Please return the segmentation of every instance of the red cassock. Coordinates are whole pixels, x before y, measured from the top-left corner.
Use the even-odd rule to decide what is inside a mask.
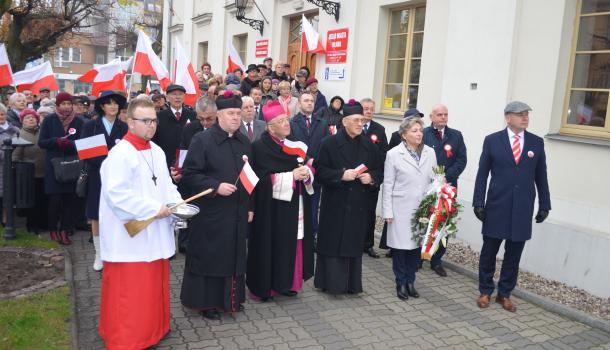
[[[107,349],[114,350],[137,350],[147,348],[156,344],[169,332],[170,311],[169,298],[169,259],[160,259],[150,262],[104,262],[101,291],[101,304],[99,330],[100,335],[104,339]]]

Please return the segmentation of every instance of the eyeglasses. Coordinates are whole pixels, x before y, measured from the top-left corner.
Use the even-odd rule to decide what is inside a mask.
[[[138,121],[142,122],[147,126],[149,126],[154,123],[155,124],[159,123],[157,119],[146,119],[130,118],[136,121]]]

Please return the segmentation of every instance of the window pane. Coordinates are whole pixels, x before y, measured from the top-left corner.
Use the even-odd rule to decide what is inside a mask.
[[[582,17],[580,20],[579,35],[577,45],[577,51],[602,50],[606,50],[610,49],[610,16],[592,16],[588,17]]]
[[[72,48],[72,62],[80,62],[81,59],[80,54],[80,49],[78,48]]]
[[[417,104],[418,92],[418,86],[409,86],[408,89],[408,108],[416,108]]]
[[[407,35],[405,34],[403,35],[399,35],[391,36],[389,42],[389,49],[388,58],[405,58],[407,42]]]
[[[572,87],[579,88],[610,88],[610,54],[577,54],[575,61]]]
[[[399,11],[393,11],[391,17],[391,27],[390,34],[402,33],[406,33],[408,29],[409,10],[403,10]]]
[[[419,82],[421,60],[417,59],[415,60],[411,60],[410,73],[409,83],[416,84]]]
[[[417,58],[421,57],[422,52],[423,40],[423,33],[416,33],[418,34],[413,34],[412,55],[412,57]]]
[[[65,62],[69,61],[69,48],[61,48],[61,53],[62,61],[66,61]]]
[[[417,7],[415,14],[414,27],[414,31],[423,31],[424,29],[425,15],[425,7],[419,7],[418,9]]]
[[[383,103],[384,108],[401,109],[402,91],[403,87],[402,84],[386,84],[385,88],[384,101],[384,105]]]
[[[581,125],[587,125],[591,126],[604,127],[605,123],[608,98],[608,92],[576,91],[572,91],[571,93],[567,120],[568,124]]]
[[[405,62],[404,60],[397,60],[393,61],[388,61],[387,66],[387,70],[385,82],[388,83],[403,83],[404,68]]]
[[[582,8],[581,13],[585,14],[586,13],[603,12],[610,11],[610,0],[583,0],[582,3]]]

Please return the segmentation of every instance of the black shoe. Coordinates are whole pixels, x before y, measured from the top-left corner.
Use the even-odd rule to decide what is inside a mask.
[[[239,312],[243,312],[245,308],[244,308],[243,304],[239,304],[238,310]]]
[[[390,250],[384,255],[388,258],[392,258],[392,251]]]
[[[408,300],[409,297],[406,285],[401,285],[396,287],[397,291],[397,297],[402,300]]]
[[[370,257],[375,258],[380,258],[379,254],[375,251],[373,247],[368,248],[363,251],[368,254]]]
[[[279,294],[289,297],[293,297],[297,295],[297,292],[293,291],[286,291],[288,292],[283,292]]]
[[[440,265],[436,266],[431,266],[431,269],[438,275],[442,277],[447,277],[447,274],[445,270],[442,266],[443,265]]]
[[[414,298],[419,298],[419,295],[416,289],[415,288],[413,283],[408,283],[406,286],[406,288],[408,295]]]
[[[422,269],[423,266],[423,262],[420,260],[419,264],[417,266],[416,271],[420,271],[418,270]]]
[[[259,300],[264,303],[265,302],[267,302],[273,300],[273,297],[263,297]]]
[[[178,249],[179,253],[184,254],[186,254],[186,246],[180,245],[179,245]]]
[[[220,314],[217,310],[213,309],[209,310],[207,310],[201,311],[201,315],[205,318],[212,320],[220,320],[221,317]]]

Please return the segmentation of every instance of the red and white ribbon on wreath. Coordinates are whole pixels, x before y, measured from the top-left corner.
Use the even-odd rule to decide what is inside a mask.
[[[446,153],[446,157],[449,158],[451,158],[453,156],[452,147],[450,144],[445,144],[443,148]]]
[[[434,211],[431,216],[428,225],[423,241],[421,251],[422,258],[426,260],[430,260],[432,256],[437,249],[441,240],[445,235],[445,230],[446,224],[452,211],[452,206],[456,199],[456,188],[448,184],[444,184],[439,189],[437,193],[437,199],[434,207]],[[445,214],[442,213],[444,208]]]

